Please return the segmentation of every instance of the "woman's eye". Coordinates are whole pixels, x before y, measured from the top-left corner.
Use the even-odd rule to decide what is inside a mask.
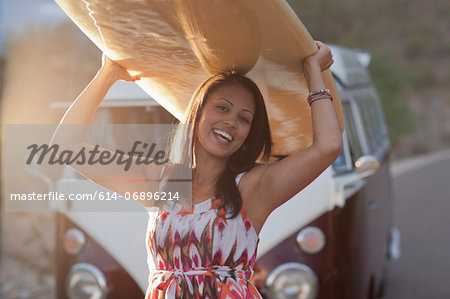
[[[228,108],[224,106],[218,105],[217,108],[221,111],[227,112],[228,110]]]
[[[249,120],[245,117],[241,116],[243,117],[240,117],[241,120],[246,123],[249,123]]]

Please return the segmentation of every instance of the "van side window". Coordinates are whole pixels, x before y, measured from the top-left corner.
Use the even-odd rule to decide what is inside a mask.
[[[380,159],[389,146],[389,142],[387,129],[380,104],[376,92],[371,88],[370,88],[354,94],[355,101],[359,111],[364,132],[364,138],[366,139],[367,149],[367,154],[373,155]]]
[[[372,87],[352,89],[351,93],[345,94],[341,97],[344,119],[344,132],[343,137],[344,145],[342,153],[332,165],[337,174],[341,174],[352,170],[355,162],[364,155],[372,155],[380,160],[390,146],[387,128],[377,93]]]
[[[344,124],[349,144],[350,155],[352,159],[352,164],[356,162],[363,154],[360,138],[358,134],[357,122],[355,118],[354,106],[350,98],[349,101],[342,102],[343,109],[344,119]]]
[[[158,136],[160,132],[159,133],[157,124],[175,124],[175,120],[173,116],[168,113],[165,109],[159,106],[149,108],[145,107],[100,107],[95,116],[93,122],[94,125],[105,124],[116,124],[127,125],[128,129],[126,130],[127,134],[120,134],[118,130],[113,130],[112,134],[99,134],[98,129],[96,131],[95,140],[102,144],[108,144],[113,148],[129,150],[129,145],[133,144],[136,141],[143,141],[142,136]],[[148,124],[152,124],[152,126],[145,126]],[[151,129],[152,131],[147,131]]]
[[[351,98],[344,95],[341,95],[341,101],[343,110],[344,120],[343,145],[342,151],[340,155],[332,165],[337,174],[345,173],[353,170],[353,164],[358,158],[362,156],[362,150],[360,140],[356,128],[354,114],[352,110]]]
[[[363,154],[361,143],[357,128],[357,121],[355,118],[355,111],[356,107],[351,97],[342,96],[341,101],[343,110],[344,122],[343,145],[343,149],[341,155],[337,159],[332,165],[337,174],[348,172],[353,170],[353,165]]]

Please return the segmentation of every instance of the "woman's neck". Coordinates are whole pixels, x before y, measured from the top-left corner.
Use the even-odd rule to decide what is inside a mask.
[[[195,164],[193,168],[192,176],[193,184],[193,188],[200,185],[205,184],[210,184],[215,186],[216,181],[225,168],[226,166],[226,159],[221,159],[213,156],[208,153],[202,149],[196,148],[198,149],[194,149],[195,155]]]

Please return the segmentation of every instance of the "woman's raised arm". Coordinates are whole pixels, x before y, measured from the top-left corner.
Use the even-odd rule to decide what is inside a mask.
[[[55,144],[62,148],[78,153],[83,147],[87,150],[92,150],[93,146],[85,143],[90,126],[92,124],[96,111],[110,88],[117,80],[130,81],[135,81],[140,79],[139,75],[132,76],[122,67],[104,55],[103,54],[101,67],[93,79],[67,110],[53,136],[51,144]],[[126,171],[124,171],[124,166],[116,163],[110,163],[106,165],[92,164],[85,163],[81,165],[74,163],[70,166],[93,181],[113,191],[123,194],[126,192],[144,192],[149,191],[145,181],[146,177],[153,177],[157,178],[163,165],[150,164],[153,166],[136,165],[136,163]],[[118,181],[118,178],[123,178],[123,181]]]
[[[249,176],[250,185],[253,190],[251,197],[255,198],[259,203],[263,205],[263,209],[268,215],[276,208],[288,200],[308,185],[333,163],[340,153],[342,148],[342,137],[339,122],[333,105],[331,99],[321,99],[311,102],[311,109],[313,128],[313,144],[309,147],[274,163],[269,164],[254,168],[254,174]],[[305,59],[303,65],[304,72],[308,87],[310,92],[326,88],[320,72],[327,70],[332,65],[333,61],[330,49],[321,42],[315,42],[319,49],[317,53]]]
[[[118,80],[129,81],[135,81],[140,79],[139,75],[132,76],[122,67],[110,59],[105,55],[102,56],[102,65],[101,67],[93,79],[72,104],[63,117],[59,125],[68,124],[91,124],[94,118],[95,112],[111,86]]]

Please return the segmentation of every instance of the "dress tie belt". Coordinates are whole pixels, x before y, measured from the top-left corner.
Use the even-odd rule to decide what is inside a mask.
[[[183,269],[165,270],[153,270],[151,277],[151,281],[153,286],[160,290],[164,290],[170,284],[176,281],[179,286],[183,280],[187,283],[189,290],[193,290],[193,287],[191,281],[188,276],[196,275],[209,276],[232,277],[238,279],[250,280],[253,274],[253,269],[250,267],[245,270],[238,268],[234,268],[227,266],[214,266],[210,267],[200,268],[195,268],[184,271]]]

